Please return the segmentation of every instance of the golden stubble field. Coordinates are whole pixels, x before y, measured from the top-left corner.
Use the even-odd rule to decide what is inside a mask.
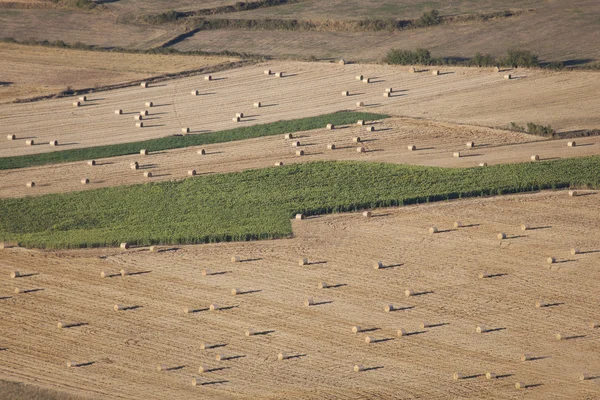
[[[24,104],[0,104],[0,157],[137,141],[179,134],[186,127],[196,134],[256,124],[307,117],[343,110],[365,110],[399,116],[482,126],[507,127],[511,121],[523,125],[529,122],[552,126],[559,130],[591,129],[600,125],[600,118],[596,111],[600,106],[600,81],[598,72],[550,72],[538,70],[522,70],[493,73],[490,69],[442,68],[440,76],[433,76],[430,69],[413,75],[404,67],[374,65],[286,62],[273,62],[214,73],[212,81],[205,81],[201,75],[159,83],[142,90],[139,86],[90,94],[80,108],[71,105],[78,97],[64,98]],[[144,109],[150,113],[143,121],[145,127],[137,129],[134,117]],[[283,79],[262,74],[266,68],[285,73]],[[354,79],[358,73],[371,78],[371,83],[367,84]],[[231,121],[238,111],[246,115],[241,122]],[[384,89],[391,87],[395,90],[391,97],[383,97]],[[10,141],[5,139],[8,134],[16,134],[18,140]],[[47,146],[50,140],[58,140],[59,147]],[[511,73],[515,79],[503,80],[504,73]],[[36,144],[30,147],[25,144],[26,139],[33,139]],[[199,96],[191,96],[191,90],[199,90]],[[123,115],[115,115],[115,109],[123,109]],[[261,102],[264,107],[254,108],[254,102]],[[349,90],[350,96],[342,97],[343,90]],[[145,106],[151,100],[153,107]]]
[[[0,273],[0,374],[3,378],[100,398],[163,399],[228,398],[357,399],[361,398],[598,399],[600,360],[596,355],[600,332],[588,324],[600,318],[596,306],[600,298],[598,287],[598,194],[569,197],[565,190],[376,210],[370,219],[354,214],[320,216],[293,222],[294,238],[274,241],[162,247],[156,254],[146,248],[63,251],[42,251],[13,248],[1,250]],[[283,350],[293,357],[280,362],[276,357]],[[9,273],[17,269],[25,276],[11,280]],[[58,329],[59,320],[79,325]],[[214,312],[206,310],[212,302],[224,308]],[[500,378],[487,381],[485,372],[495,372]],[[113,312],[115,303],[134,308]],[[426,228],[436,225],[441,233],[430,235]],[[477,276],[483,270],[495,276],[483,280]],[[361,364],[368,370],[353,373],[354,364]],[[311,296],[316,304],[307,308],[302,303]],[[520,361],[521,353],[531,354],[533,361]],[[486,325],[488,333],[476,333],[477,325]],[[462,373],[465,379],[452,380],[453,371]],[[366,332],[352,333],[353,325],[360,325]],[[503,242],[495,238],[499,231],[508,234]],[[387,268],[373,269],[375,261],[382,261]],[[517,381],[529,386],[524,390],[514,389]],[[325,282],[333,287],[319,290],[318,282]],[[68,369],[69,360],[85,365]],[[595,379],[578,381],[581,372]],[[247,328],[262,333],[245,337]],[[416,296],[405,297],[405,289],[413,289]],[[412,335],[397,337],[400,327]],[[206,365],[210,372],[199,374],[199,366]],[[243,262],[232,263],[229,258],[238,255]],[[537,299],[550,305],[536,309]],[[308,258],[309,265],[299,266],[300,258]],[[521,223],[530,224],[531,230],[521,231]],[[580,254],[571,255],[570,247],[580,248]],[[218,347],[201,350],[202,342]],[[549,256],[556,257],[556,264],[546,264]],[[100,278],[101,270],[116,276]],[[239,288],[243,294],[231,295],[232,288]],[[212,269],[212,275],[202,276],[203,269]],[[383,311],[391,303],[399,310]],[[118,275],[121,268],[130,272],[127,276]],[[216,354],[223,354],[226,360],[216,361]],[[458,219],[465,227],[452,228]],[[30,292],[14,294],[15,287]],[[163,363],[167,371],[156,370]],[[559,341],[556,332],[567,338]]]

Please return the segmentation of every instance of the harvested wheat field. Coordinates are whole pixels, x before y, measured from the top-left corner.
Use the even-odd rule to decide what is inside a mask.
[[[98,398],[164,399],[166,389],[172,398],[236,398],[351,399],[367,398],[594,399],[599,391],[600,360],[595,354],[600,332],[588,325],[599,318],[596,305],[600,300],[598,262],[600,248],[598,193],[569,198],[565,190],[376,210],[369,219],[359,214],[329,215],[294,221],[294,238],[274,241],[159,247],[156,253],[147,248],[44,251],[10,248],[1,250],[0,273],[0,373],[4,378]],[[524,394],[515,388],[516,382],[523,382]],[[10,279],[10,271],[19,271],[21,277]],[[436,234],[426,232],[431,225],[439,228]],[[497,240],[497,232],[505,232],[507,239]],[[555,263],[547,264],[546,257],[555,257]],[[238,256],[240,262],[231,263],[231,256]],[[571,254],[570,247],[579,248],[578,254]],[[454,221],[462,221],[461,227],[453,228]],[[486,380],[486,371],[497,378]],[[392,312],[383,311],[391,303]],[[527,232],[519,226],[528,223]],[[373,268],[381,260],[382,268]]]
[[[600,148],[596,137],[578,138],[576,147],[567,147],[568,140],[550,140],[522,133],[481,127],[401,118],[391,118],[381,121],[367,121],[365,126],[343,125],[329,131],[325,128],[291,134],[294,139],[286,139],[281,135],[162,151],[100,159],[92,167],[85,161],[0,171],[0,198],[67,192],[148,182],[142,173],[152,171],[152,182],[189,178],[189,171],[195,170],[197,176],[272,167],[277,161],[289,164],[328,160],[355,160],[444,167],[476,167],[483,162],[487,165],[528,162],[533,154],[540,154],[540,161],[600,154]],[[294,151],[299,148],[304,151],[304,157],[298,157]],[[31,181],[37,182],[33,190],[24,184]],[[130,163],[139,163],[139,169],[131,170]],[[85,177],[91,181],[83,186],[80,181]],[[366,150],[363,154],[355,151],[361,146]],[[329,144],[335,144],[335,150],[327,149]],[[462,157],[453,157],[454,152],[460,152]],[[360,143],[352,142],[355,137],[360,137]],[[466,147],[467,142],[473,142],[473,147]],[[414,152],[407,148],[411,145],[415,146]],[[300,143],[299,147],[292,146],[296,141]],[[367,132],[368,127],[373,127],[373,132]],[[203,150],[206,154],[197,154]]]
[[[0,136],[16,133],[17,140],[0,143],[0,156],[12,156],[135,141],[170,136],[181,132],[181,127],[189,127],[192,135],[244,126],[307,117],[342,110],[363,110],[437,121],[498,127],[507,127],[511,121],[521,125],[531,122],[548,125],[560,131],[594,128],[600,124],[600,118],[596,112],[600,105],[600,100],[596,94],[600,89],[599,72],[550,72],[538,70],[511,71],[514,79],[508,80],[488,69],[443,68],[440,76],[433,76],[428,72],[409,74],[408,68],[372,65],[341,65],[326,63],[274,62],[212,73],[210,81],[198,76],[151,84],[146,90],[138,86],[90,94],[78,107],[74,107],[77,97],[63,98],[24,104],[8,104],[0,106],[2,112]],[[133,117],[148,109],[142,128],[137,127]],[[262,74],[265,68],[284,73],[282,78]],[[367,85],[355,79],[358,74],[372,79]],[[241,110],[246,116],[237,123],[231,119]],[[25,146],[24,139],[33,139],[41,145]],[[391,87],[393,91],[390,97],[383,97],[384,90]],[[58,140],[59,147],[46,146],[50,140]],[[343,97],[339,94],[347,89],[351,96]],[[254,108],[254,102],[261,102],[264,107]],[[198,90],[198,95],[191,95],[192,90]],[[122,110],[122,114],[116,115],[115,110]]]

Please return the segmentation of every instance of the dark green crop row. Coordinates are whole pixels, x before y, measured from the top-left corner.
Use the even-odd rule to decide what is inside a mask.
[[[62,194],[0,200],[0,240],[18,242],[23,246],[45,248],[69,248],[103,246],[116,246],[121,242],[143,245],[158,244],[183,244],[280,238],[291,234],[290,218],[296,213],[317,214],[351,211],[386,206],[397,206],[466,197],[495,195],[570,187],[600,187],[600,156],[532,163],[491,166],[483,168],[453,169],[359,162],[320,162],[185,179],[181,181],[162,182]]]
[[[146,149],[151,152],[156,151],[227,142],[252,138],[310,130],[324,127],[328,124],[340,125],[354,123],[358,120],[380,120],[388,117],[387,115],[359,112],[338,112],[336,113],[294,120],[282,121],[203,134],[180,136],[172,136],[144,141],[50,152],[30,155],[0,158],[0,170],[20,168],[50,164],[88,160],[119,156],[138,153],[142,149]]]

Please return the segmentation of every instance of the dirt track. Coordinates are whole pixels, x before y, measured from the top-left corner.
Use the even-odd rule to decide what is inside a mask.
[[[572,198],[562,191],[377,210],[370,220],[357,214],[331,215],[293,222],[295,237],[287,240],[170,247],[155,255],[143,248],[123,252],[113,249],[49,252],[13,248],[1,250],[0,273],[0,376],[68,391],[95,394],[99,398],[161,399],[232,398],[348,399],[371,398],[598,399],[600,379],[577,381],[578,372],[600,376],[600,359],[596,355],[600,331],[589,328],[588,322],[600,318],[596,311],[600,300],[598,263],[600,212],[597,194]],[[183,307],[205,310],[213,301],[231,309],[183,314]],[[116,273],[123,267],[138,275],[100,279],[100,270]],[[61,330],[55,326],[59,319],[85,325]],[[278,362],[277,354],[284,349],[299,357]],[[140,308],[119,312],[111,310],[115,302]],[[218,370],[199,376],[196,369],[203,363]],[[490,381],[479,375],[489,370],[505,377]],[[386,313],[383,306],[389,303],[410,309]],[[350,328],[356,324],[375,330],[354,335]],[[247,328],[270,332],[248,338],[243,333]],[[351,371],[356,362],[373,369],[358,374]],[[210,350],[200,350],[201,341],[225,346]],[[529,353],[540,359],[526,362],[519,361],[520,353]],[[34,275],[10,280],[12,269]],[[522,393],[513,387],[518,380],[532,386]],[[391,268],[374,271],[372,264],[379,259]],[[397,338],[396,332],[400,327],[418,334]],[[306,308],[301,303],[311,295],[319,305]],[[15,295],[13,287],[44,290]],[[253,292],[233,297],[229,291],[235,287]],[[214,358],[217,351],[236,358],[219,362]],[[340,286],[328,289],[316,289],[320,280]],[[453,381],[454,370],[475,378]],[[474,329],[483,323],[493,331],[479,335]],[[408,298],[403,295],[407,287],[424,294]],[[69,369],[66,360],[93,364]],[[442,232],[429,236],[426,228],[435,224]],[[557,305],[535,309],[536,299]],[[553,335],[559,332],[574,338],[557,342]],[[421,329],[422,320],[445,325]],[[193,387],[190,380],[197,375],[206,385]],[[228,259],[235,254],[248,261],[232,264]],[[161,363],[174,370],[158,373],[155,366]],[[202,277],[203,268],[210,268],[220,274]],[[487,279],[477,279],[483,270],[498,276]],[[468,227],[452,230],[454,220],[460,220]],[[495,238],[501,230],[509,235],[502,243]],[[534,230],[520,231],[519,224],[528,222]],[[300,257],[307,257],[312,265],[298,266]],[[366,345],[367,334],[382,341]],[[552,255],[559,261],[550,267],[545,260]],[[571,246],[580,247],[582,254],[570,255]]]
[[[209,82],[198,76],[162,83],[146,89],[135,87],[90,95],[82,107],[72,107],[75,97],[24,104],[0,105],[0,157],[136,141],[173,135],[188,127],[196,134],[248,125],[313,116],[346,109],[357,109],[356,102],[363,101],[365,110],[445,122],[505,127],[512,121],[522,125],[533,122],[564,130],[596,128],[600,125],[599,109],[600,72],[583,72],[511,71],[518,78],[508,81],[487,69],[448,68],[442,70],[443,75],[433,77],[429,71],[410,75],[405,67],[290,62],[258,65],[214,74],[215,80]],[[145,109],[150,109],[144,128],[136,128],[133,116]],[[262,75],[265,68],[288,73],[284,78]],[[373,83],[365,84],[354,79],[358,73],[373,78]],[[239,123],[231,121],[237,111],[249,116]],[[384,99],[383,94],[387,86],[396,90],[392,97]],[[36,146],[25,146],[25,138],[35,139]],[[59,140],[59,147],[48,147],[49,140]],[[16,134],[18,140],[8,141],[4,138],[9,134]],[[255,101],[259,101],[268,107],[252,108]],[[341,97],[342,90],[350,90],[351,97]],[[114,115],[114,109],[123,109],[124,115]],[[191,90],[199,90],[200,96],[191,96]],[[154,107],[145,107],[146,101],[153,101]]]

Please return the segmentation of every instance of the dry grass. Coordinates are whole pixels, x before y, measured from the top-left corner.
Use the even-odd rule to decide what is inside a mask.
[[[21,400],[25,399],[30,400],[79,400],[88,399],[91,397],[84,397],[74,396],[70,394],[40,388],[32,385],[28,385],[21,383],[0,380],[0,397],[4,400]]]

